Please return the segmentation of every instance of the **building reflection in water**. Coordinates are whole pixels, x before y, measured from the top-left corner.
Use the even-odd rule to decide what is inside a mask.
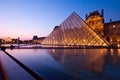
[[[55,49],[53,50],[48,50],[49,52],[53,57],[54,58],[66,68],[72,75],[79,76],[79,77],[84,79],[88,79],[90,78],[91,80],[93,79],[97,79],[95,78],[100,79],[98,78],[105,79],[110,79],[108,78],[116,79],[120,78],[119,76],[120,72],[120,49],[61,49],[63,50],[59,49]]]

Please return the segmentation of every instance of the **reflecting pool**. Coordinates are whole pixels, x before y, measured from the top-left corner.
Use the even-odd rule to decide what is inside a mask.
[[[36,72],[45,78],[45,79],[50,80],[119,80],[120,78],[119,76],[120,72],[120,49],[17,49],[9,50],[8,48],[7,52],[19,60],[34,71]]]

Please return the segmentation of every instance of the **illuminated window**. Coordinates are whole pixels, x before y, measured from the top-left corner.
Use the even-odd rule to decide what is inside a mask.
[[[113,29],[114,28],[117,26],[113,25]]]

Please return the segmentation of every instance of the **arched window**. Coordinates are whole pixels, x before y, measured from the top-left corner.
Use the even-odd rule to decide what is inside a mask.
[[[107,36],[106,41],[110,42],[110,37],[108,37]]]

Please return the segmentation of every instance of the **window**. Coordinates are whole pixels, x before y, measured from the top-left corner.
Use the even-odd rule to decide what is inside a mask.
[[[113,25],[113,29],[114,28],[117,26]]]

